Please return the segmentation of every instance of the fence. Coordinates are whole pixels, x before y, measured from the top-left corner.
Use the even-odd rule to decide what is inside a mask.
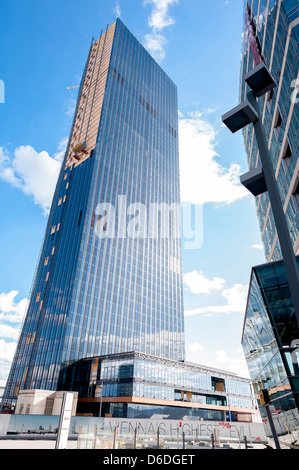
[[[245,449],[252,448],[267,442],[266,436],[264,434],[261,425],[239,426],[235,425],[233,426],[228,423],[202,422],[199,424],[192,422],[183,422],[144,420],[119,421],[115,419],[111,419],[93,424],[82,424],[79,426],[78,439],[78,449],[199,449],[208,448],[212,449],[223,448]]]
[[[184,420],[180,421],[164,419],[97,418],[93,417],[73,416],[71,420],[69,439],[76,440],[79,449],[97,448],[110,449],[116,448],[129,449],[147,449],[152,448],[167,449],[226,448],[241,449],[255,447],[259,444],[264,448],[264,444],[269,444],[274,447],[271,431],[265,419],[263,423],[247,423],[206,421],[196,420],[190,421]],[[4,415],[0,416],[0,435],[2,439],[12,437],[16,439],[56,439],[60,416],[25,415]],[[279,439],[282,448],[298,448],[299,436],[298,416],[294,413],[294,409],[281,415],[273,416]]]

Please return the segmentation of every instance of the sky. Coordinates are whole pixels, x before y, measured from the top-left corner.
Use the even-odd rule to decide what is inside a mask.
[[[105,28],[119,17],[175,83],[178,89],[181,196],[183,207],[192,205],[197,215],[199,242],[192,246],[183,238],[183,265],[186,360],[249,377],[241,343],[242,332],[251,267],[265,262],[254,200],[239,183],[239,176],[247,171],[247,162],[241,133],[231,134],[221,121],[221,116],[239,103],[239,80],[242,49],[243,15],[243,2],[238,0],[120,0],[20,0],[1,0],[0,84],[4,85],[4,99],[0,100],[0,308],[0,381],[6,382],[20,332],[44,236],[49,209],[73,118],[78,89],[68,87],[77,86],[80,82],[92,38],[97,39]]]

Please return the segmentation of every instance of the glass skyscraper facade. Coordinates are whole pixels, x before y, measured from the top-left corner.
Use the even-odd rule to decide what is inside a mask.
[[[270,400],[269,405],[277,433],[283,435],[296,431],[298,433],[299,427],[299,329],[297,324],[292,300],[283,261],[278,261],[253,268],[251,278],[247,308],[242,339],[242,344],[256,396],[259,403],[261,415],[266,426],[267,436],[272,435],[264,405],[259,402],[259,391],[267,390]],[[299,256],[297,262],[299,266]]]
[[[12,411],[20,390],[78,391],[77,415],[150,418],[155,415],[181,420],[185,416],[197,419],[252,422],[258,420],[250,380],[232,373],[185,362],[179,175],[177,90],[175,85],[121,21],[117,20],[97,41],[92,41],[80,88],[71,134],[54,196],[41,254],[27,312],[3,398],[4,406]]]
[[[258,99],[258,104],[274,168],[295,253],[299,254],[299,112],[298,98],[299,74],[299,0],[245,0],[245,7],[244,38],[241,70],[240,101],[246,98],[247,86],[242,77],[262,60],[266,65],[277,85],[275,89]],[[265,255],[268,261],[281,259],[281,251],[267,191],[256,198],[257,211]],[[260,158],[252,124],[243,129],[243,135],[249,168],[253,169],[260,166]]]
[[[92,41],[80,88],[71,134],[53,200],[39,263],[33,285],[29,305],[4,395],[6,403],[16,398],[20,389],[57,389],[62,368],[83,358],[132,351],[136,351],[179,361],[184,360],[184,327],[181,252],[180,223],[176,208],[180,203],[177,90],[175,85],[119,19],[96,40]],[[162,232],[163,224],[169,222],[169,231]]]

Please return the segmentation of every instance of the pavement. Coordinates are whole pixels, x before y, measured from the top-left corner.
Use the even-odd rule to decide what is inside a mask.
[[[29,439],[21,438],[7,438],[0,437],[0,449],[33,449],[55,450],[56,441],[55,439],[39,438],[40,439],[33,438]],[[78,449],[78,441],[73,439],[68,441],[67,449],[71,450]],[[265,445],[253,445],[248,448],[259,449],[265,449]],[[232,444],[230,448],[236,450],[240,447],[236,444]],[[244,445],[242,445],[240,449],[244,449]],[[225,447],[220,449],[225,450]]]
[[[50,450],[55,449],[56,440],[47,440],[41,439],[43,440],[32,439],[28,440],[22,439],[0,439],[0,449],[39,449]],[[71,440],[68,443],[67,449],[77,449],[77,441]]]

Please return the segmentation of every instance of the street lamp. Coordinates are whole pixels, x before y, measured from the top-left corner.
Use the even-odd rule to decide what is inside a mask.
[[[231,416],[230,401],[229,397],[229,393],[230,392],[226,391],[226,396],[227,402],[229,413],[229,419],[230,423],[232,421]]]
[[[101,392],[100,400],[100,404],[99,417],[101,417],[102,411],[103,394],[103,381],[102,381],[99,387],[99,388]]]
[[[253,124],[262,166],[248,172],[240,178],[241,184],[247,188],[255,197],[267,191],[268,193],[276,226],[277,233],[281,247],[282,255],[292,298],[298,327],[299,327],[299,272],[287,224],[271,158],[261,120],[257,103],[257,99],[277,86],[264,63],[261,63],[243,77],[250,89],[247,94],[246,100],[221,117],[222,121],[233,134],[252,122]]]

